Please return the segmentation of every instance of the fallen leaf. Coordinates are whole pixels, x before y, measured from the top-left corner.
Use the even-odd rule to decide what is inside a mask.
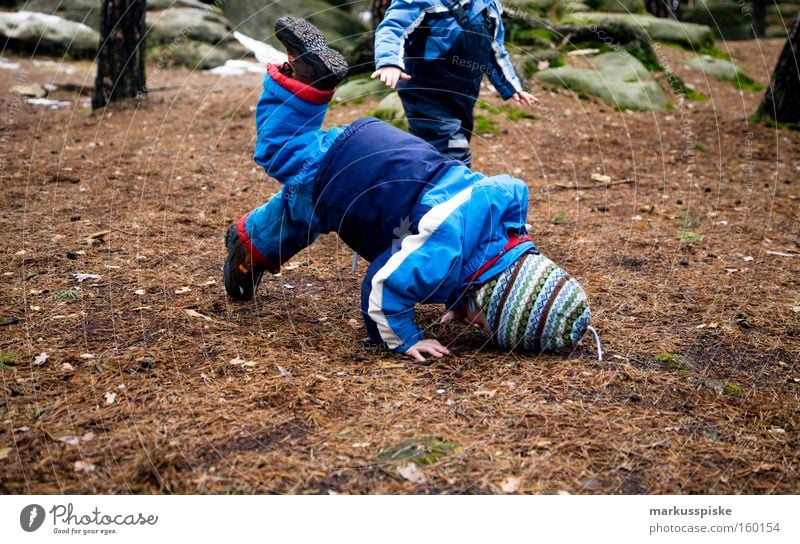
[[[89,353],[84,353],[79,356],[80,359],[89,360],[90,360],[94,359],[94,355]]]
[[[409,481],[416,484],[424,484],[426,480],[425,476],[415,463],[408,463],[407,465],[401,466],[397,468],[397,471],[400,476]]]
[[[201,287],[216,285],[216,280],[210,279],[209,280],[199,285]]]
[[[207,321],[213,321],[213,319],[200,313],[196,311],[191,309],[184,310],[188,316],[196,318],[201,318]]]
[[[279,372],[284,378],[292,378],[292,374],[280,365],[276,365]]]
[[[115,402],[117,394],[113,392],[108,392],[104,394],[106,404],[109,405],[113,404]]]
[[[75,472],[79,472],[90,473],[95,472],[96,468],[94,464],[89,464],[79,460],[74,463],[73,468]]]
[[[500,488],[502,492],[508,494],[515,493],[519,488],[520,484],[520,480],[515,477],[506,477],[500,484]]]
[[[135,291],[134,290],[134,294],[140,296],[144,295],[147,292],[143,289],[139,289]]]
[[[175,294],[184,294],[190,292],[191,292],[191,288],[187,287],[188,286],[184,286],[174,291]]]
[[[39,366],[43,364],[49,359],[49,355],[48,354],[43,352],[35,357],[34,360],[34,365]]]
[[[296,286],[287,283],[282,286],[287,289],[294,289],[295,287]]]
[[[69,363],[63,363],[62,366],[62,370],[68,372],[70,372],[74,370],[74,367]]]
[[[0,460],[3,460],[7,458],[11,452],[11,448],[7,447],[3,448],[0,448]]]
[[[58,439],[59,441],[68,445],[78,445],[80,441],[78,437],[69,435],[71,436],[65,436]]]
[[[593,173],[591,176],[591,180],[600,182],[605,183],[609,183],[611,182],[611,178],[610,176],[597,173]]]
[[[97,274],[89,274],[80,273],[76,274],[71,275],[80,283],[81,283],[87,280],[98,280],[102,277],[101,276]]]
[[[743,259],[745,262],[749,262],[754,261],[754,257],[750,256],[744,256]]]

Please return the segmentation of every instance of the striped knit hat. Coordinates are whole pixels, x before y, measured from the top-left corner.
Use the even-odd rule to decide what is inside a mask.
[[[500,348],[510,350],[519,347],[532,351],[552,351],[562,347],[576,344],[588,328],[590,317],[590,310],[585,293],[579,283],[549,259],[541,254],[527,253],[497,276],[479,288],[476,295],[476,302],[483,310],[494,341]]]

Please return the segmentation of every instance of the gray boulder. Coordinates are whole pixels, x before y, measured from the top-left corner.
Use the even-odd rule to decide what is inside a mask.
[[[390,123],[398,128],[405,130],[408,128],[407,119],[402,102],[397,92],[392,92],[384,97],[375,109],[371,110],[368,114]]]
[[[752,91],[761,91],[763,87],[751,79],[741,67],[728,60],[716,58],[706,55],[699,55],[686,63],[688,67],[705,73],[712,76],[732,83],[741,89]]]
[[[91,58],[96,54],[100,37],[98,32],[85,25],[64,19],[58,16],[26,11],[0,13],[0,35],[6,39],[6,47],[13,50],[58,55],[68,54],[75,58]]]
[[[151,43],[167,43],[182,39],[189,39],[214,45],[220,43],[228,42],[234,40],[228,21],[222,16],[212,11],[190,8],[172,8],[161,11],[148,11],[146,15],[146,22],[149,32],[148,38]]]
[[[596,96],[620,110],[663,110],[667,108],[667,101],[663,90],[644,65],[631,55],[624,52],[615,52],[598,55],[590,60],[591,68],[579,68],[568,66],[543,70],[537,73],[535,77],[542,82],[565,87],[579,94]]]
[[[338,103],[351,102],[359,103],[366,98],[382,98],[392,91],[378,79],[372,79],[368,78],[362,78],[350,79],[338,87],[333,100]]]

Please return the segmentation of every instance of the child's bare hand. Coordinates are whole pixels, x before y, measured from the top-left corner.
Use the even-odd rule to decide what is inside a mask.
[[[427,354],[439,358],[450,354],[449,350],[436,339],[425,339],[418,342],[408,350],[405,353],[419,362],[423,362],[426,360],[423,354]]]
[[[521,91],[516,93],[511,97],[522,105],[531,106],[535,105],[539,103],[539,99],[535,96],[525,91]]]
[[[411,76],[402,71],[399,67],[387,66],[377,70],[371,75],[371,79],[379,78],[384,84],[393,89],[395,89],[400,80],[410,80]]]

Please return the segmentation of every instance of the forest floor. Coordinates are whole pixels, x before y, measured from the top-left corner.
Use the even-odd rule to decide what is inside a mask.
[[[236,304],[226,297],[221,279],[224,231],[230,223],[279,189],[252,161],[255,106],[262,76],[227,77],[150,67],[150,97],[134,106],[92,115],[75,89],[94,82],[91,63],[57,66],[9,57],[20,69],[0,69],[2,120],[2,288],[0,295],[0,493],[479,493],[666,494],[800,493],[800,133],[749,123],[763,93],[743,91],[685,68],[686,51],[661,47],[674,70],[709,98],[662,113],[618,112],[601,102],[534,87],[542,102],[528,119],[511,110],[477,110],[497,130],[474,138],[475,168],[489,174],[509,173],[528,182],[531,197],[529,220],[538,247],[583,282],[607,356],[599,363],[589,337],[569,354],[545,355],[499,352],[459,324],[438,325],[442,306],[421,307],[417,321],[452,350],[453,356],[424,363],[364,348],[358,296],[365,263],[351,272],[352,253],[333,235],[325,235],[275,277],[265,277],[254,302]],[[779,41],[722,43],[761,85],[766,83],[783,44]],[[28,104],[9,87],[36,82],[74,85],[54,95],[73,104],[55,110]],[[369,98],[361,104],[336,106],[326,123],[343,125],[368,112],[378,101]],[[610,176],[610,187],[592,179],[593,173]],[[499,107],[500,99],[487,90],[485,101]]]

